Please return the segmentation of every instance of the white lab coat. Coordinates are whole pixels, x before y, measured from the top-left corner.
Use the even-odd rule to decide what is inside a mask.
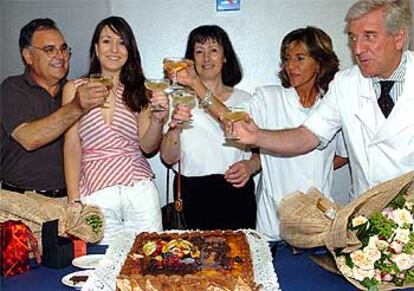
[[[407,68],[403,93],[398,99],[388,119],[384,117],[377,103],[377,99],[371,79],[363,77],[357,65],[337,74],[319,108],[305,121],[304,125],[313,132],[326,139],[331,139],[337,131],[342,128],[349,157],[354,191],[353,196],[357,196],[378,183],[391,179],[408,172],[414,170],[414,52],[405,52],[407,56]]]
[[[332,200],[331,189],[333,174],[333,161],[337,145],[336,139],[323,150],[315,150],[303,155],[292,157],[284,157],[276,155],[261,149],[260,156],[262,169],[262,173],[257,192],[257,230],[266,235],[272,240],[280,240],[279,231],[279,221],[277,210],[280,200],[295,191],[301,191],[305,192],[311,187],[317,188]],[[260,128],[271,129],[291,128],[300,126],[307,118],[312,110],[316,110],[320,103],[320,99],[317,100],[312,109],[306,109],[301,104],[295,88],[284,88],[280,86],[264,86],[258,88],[253,97],[242,104],[251,115]],[[346,156],[342,146],[341,156]]]

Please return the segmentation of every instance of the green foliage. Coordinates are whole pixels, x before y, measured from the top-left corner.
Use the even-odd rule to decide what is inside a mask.
[[[103,222],[101,218],[97,215],[95,214],[93,214],[85,218],[86,223],[91,226],[93,231],[95,234],[99,234],[103,226]]]
[[[377,265],[376,263],[375,265],[382,273],[386,273],[393,274],[393,275],[399,272],[400,271],[397,266],[394,262],[385,263],[386,261],[387,260],[382,260],[378,262],[379,264]]]
[[[407,191],[407,189],[403,188],[395,198],[389,203],[388,207],[390,207],[394,209],[401,209],[403,208],[406,201],[406,200],[404,197],[404,195]]]
[[[346,255],[345,257],[346,265],[351,268],[353,268],[355,266],[352,260],[349,255]]]
[[[378,286],[379,282],[374,278],[371,279],[365,278],[364,279],[361,283],[361,285],[362,285],[370,290],[378,290]]]
[[[366,235],[368,235],[368,240],[371,235],[378,235],[383,237],[387,239],[389,239],[393,233],[394,228],[398,227],[397,226],[397,225],[393,220],[389,219],[379,212],[377,212],[369,219],[370,225],[370,226]]]
[[[408,270],[406,273],[405,278],[405,282],[408,283],[413,283],[414,281],[414,270]]]
[[[403,250],[403,252],[409,254],[413,254],[414,248],[414,233],[412,232],[410,232],[409,237],[409,241],[408,243],[404,245]]]

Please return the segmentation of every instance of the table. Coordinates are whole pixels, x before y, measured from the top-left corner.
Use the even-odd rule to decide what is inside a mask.
[[[315,254],[312,251],[302,250],[301,253],[294,255],[290,247],[285,244],[278,246],[273,262],[278,278],[280,289],[283,291],[345,291],[359,290],[351,284],[342,276],[330,272],[317,265],[307,256]]]
[[[307,257],[310,253],[306,251],[297,255],[293,255],[290,248],[285,245],[281,245],[278,249],[274,258],[274,264],[276,272],[278,276],[280,288],[284,291],[300,291],[313,290],[322,291],[348,291],[357,289],[342,277],[327,271],[318,266]],[[60,269],[52,269],[41,266],[26,273],[6,278],[1,277],[0,290],[5,291],[32,291],[75,290],[62,284],[60,281],[63,276],[69,273],[80,270],[75,267],[70,266]],[[88,246],[88,254],[99,253],[104,253],[107,247],[105,246]]]

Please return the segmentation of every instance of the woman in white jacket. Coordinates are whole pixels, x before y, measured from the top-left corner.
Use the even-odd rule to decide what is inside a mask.
[[[282,85],[264,86],[257,89],[253,97],[243,104],[259,127],[266,129],[290,128],[299,126],[306,120],[309,114],[319,106],[331,80],[338,70],[339,62],[333,49],[330,37],[320,29],[313,27],[307,27],[294,30],[287,34],[282,41],[280,52],[281,59],[279,75]],[[338,155],[347,157],[342,138],[335,137],[324,150],[315,150],[303,155],[292,157],[284,157],[262,150],[260,155],[262,167],[262,179],[259,185],[257,201],[258,208],[257,219],[257,229],[268,236],[272,240],[280,240],[279,231],[279,220],[277,214],[277,208],[281,199],[287,195],[297,190],[305,192],[311,187],[315,187],[332,200],[331,189],[334,166],[334,158],[339,145],[341,149]],[[346,158],[336,157],[337,168],[347,162]]]

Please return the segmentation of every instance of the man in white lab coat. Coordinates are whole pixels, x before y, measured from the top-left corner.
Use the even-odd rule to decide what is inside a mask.
[[[355,3],[350,9],[346,17],[349,42],[356,65],[337,74],[321,104],[299,128],[280,130],[267,130],[258,128],[252,120],[235,124],[234,129],[239,137],[241,143],[253,145],[280,155],[298,155],[306,153],[316,148],[324,148],[338,130],[342,128],[348,152],[352,175],[354,195],[357,196],[369,188],[381,182],[414,170],[414,53],[407,50],[413,22],[408,0],[362,0]],[[391,90],[386,92],[382,81],[391,81]]]

